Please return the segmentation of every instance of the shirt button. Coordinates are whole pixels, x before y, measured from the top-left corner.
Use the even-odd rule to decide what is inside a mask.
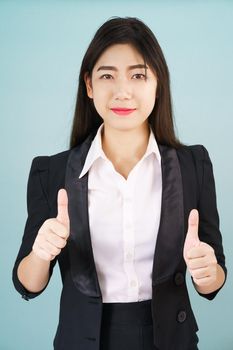
[[[125,225],[125,229],[131,229],[132,228],[132,224],[130,222],[126,222]]]
[[[136,287],[137,286],[137,282],[135,280],[131,280],[130,285],[132,287]]]
[[[133,254],[129,252],[127,253],[126,254],[126,260],[132,260]]]
[[[128,196],[124,196],[124,202],[127,203],[131,203],[132,200],[130,196],[126,195]]]

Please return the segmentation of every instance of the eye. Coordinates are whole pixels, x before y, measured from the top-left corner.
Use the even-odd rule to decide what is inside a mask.
[[[100,79],[109,80],[113,77],[109,74],[105,74],[101,76]]]
[[[146,78],[145,74],[138,73],[133,75],[133,79],[140,80],[142,80]],[[137,78],[134,78],[135,77]]]

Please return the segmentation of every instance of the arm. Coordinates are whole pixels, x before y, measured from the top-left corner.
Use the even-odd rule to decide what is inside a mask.
[[[199,243],[195,249],[189,254],[190,263],[188,267],[191,271],[192,279],[195,287],[199,294],[209,299],[213,299],[224,284],[226,279],[226,275],[225,258],[222,243],[222,237],[219,228],[219,218],[217,209],[215,185],[212,166],[207,150],[203,146],[196,148],[193,152],[194,158],[196,163],[197,175],[200,191],[198,206],[197,208],[199,213],[198,237]],[[195,260],[198,254],[202,261]],[[202,270],[198,269],[202,266]]]
[[[49,272],[50,262],[40,258],[32,250],[31,253],[22,260],[19,265],[17,270],[17,274],[19,281],[24,287],[28,291],[33,293],[37,293],[41,291],[45,288],[48,283],[49,277]]]
[[[47,188],[46,188],[48,181],[49,157],[37,157],[33,159],[29,175],[27,187],[27,204],[28,216],[25,227],[22,242],[13,269],[13,274],[12,276],[14,285],[16,289],[22,296],[26,300],[33,298],[40,294],[46,286],[52,273],[56,260],[56,258],[48,264],[42,263],[45,268],[42,278],[42,283],[38,286],[34,286],[31,291],[27,290],[28,286],[23,275],[22,267],[26,267],[32,256],[28,257],[32,250],[33,245],[39,229],[45,220],[49,218],[50,214],[50,209],[47,196]],[[28,270],[26,274],[32,275]],[[43,289],[34,287],[44,287]],[[39,267],[37,263],[37,271]],[[33,290],[37,290],[37,292],[33,292]]]
[[[50,263],[56,256],[60,254],[61,250],[65,247],[69,233],[68,199],[66,191],[62,188],[58,193],[57,203],[58,213],[56,218],[47,219],[40,228],[33,245],[30,254],[23,259],[19,265],[17,272],[20,281],[30,292],[40,292],[47,285],[49,278],[49,269]]]

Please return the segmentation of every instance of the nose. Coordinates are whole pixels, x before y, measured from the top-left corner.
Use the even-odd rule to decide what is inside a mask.
[[[129,82],[125,79],[122,79],[118,81],[115,86],[114,97],[114,98],[119,100],[126,99],[130,99],[132,96],[132,89]]]

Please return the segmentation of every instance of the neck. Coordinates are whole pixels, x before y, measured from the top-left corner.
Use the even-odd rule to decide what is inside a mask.
[[[109,159],[116,164],[121,163],[125,161],[137,161],[141,159],[145,152],[147,148],[150,133],[150,129],[147,122],[141,126],[137,128],[129,130],[120,130],[114,129],[105,124],[102,131],[102,147],[104,152],[108,159]]]

